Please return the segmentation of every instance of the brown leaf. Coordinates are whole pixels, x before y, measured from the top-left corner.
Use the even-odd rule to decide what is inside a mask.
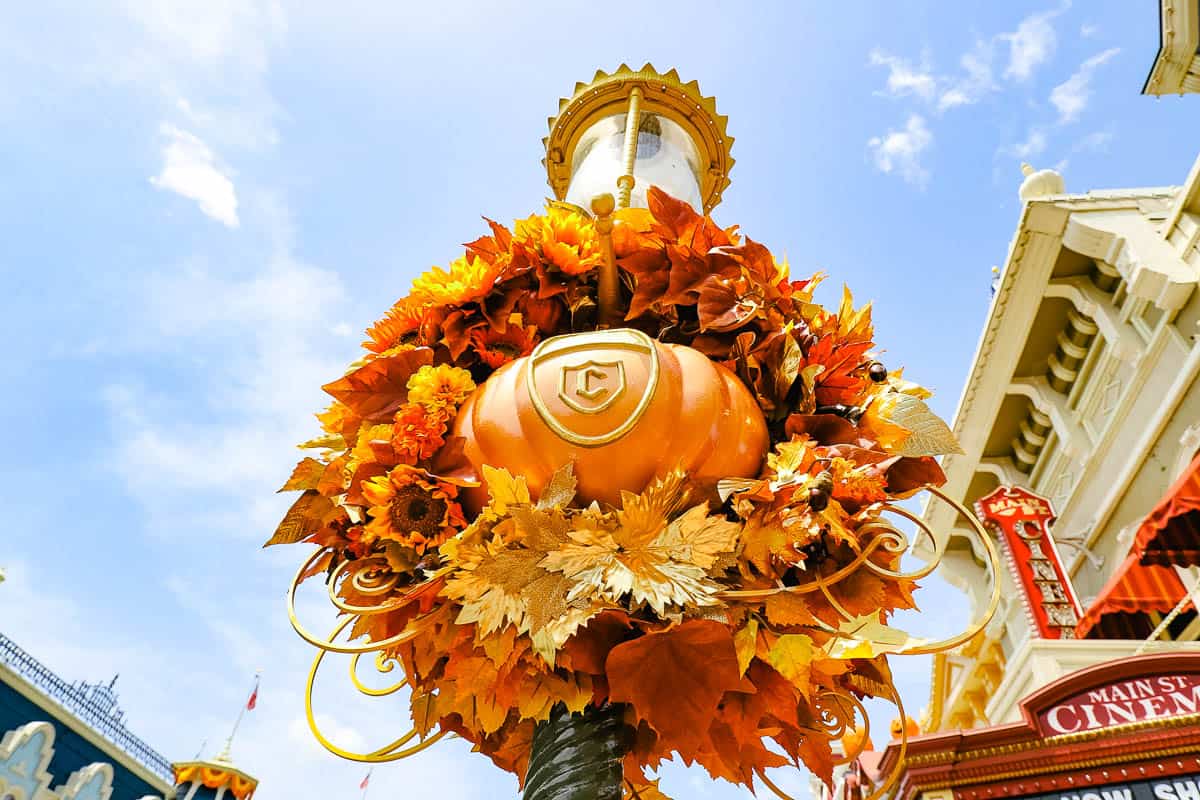
[[[942,486],[946,481],[946,477],[941,467],[934,458],[926,456],[918,458],[902,457],[886,471],[887,492],[893,495],[906,495],[927,485]]]
[[[316,489],[326,467],[324,463],[310,457],[306,457],[297,464],[287,482],[279,489],[278,493]]]
[[[662,632],[648,634],[638,639],[617,646],[609,653],[606,668],[612,702],[630,702],[635,713],[665,737],[683,747],[701,745],[723,693],[737,689],[742,683],[731,633],[726,625],[710,620],[693,620]]]
[[[389,422],[397,409],[407,401],[407,381],[422,366],[432,364],[433,352],[428,348],[418,348],[373,360],[350,372],[341,378],[324,386],[325,391],[342,402],[363,419],[376,423]]]
[[[801,435],[808,435],[822,445],[850,444],[857,445],[861,437],[859,429],[844,417],[834,414],[792,414],[787,419],[784,432],[790,437]]]
[[[331,513],[340,511],[329,499],[312,490],[306,490],[293,504],[270,539],[263,546],[279,544],[289,544],[298,542],[318,531],[326,524]]]

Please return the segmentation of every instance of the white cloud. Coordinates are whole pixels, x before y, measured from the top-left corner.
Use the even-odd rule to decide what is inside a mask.
[[[1046,150],[1047,138],[1044,130],[1037,128],[1032,128],[1024,141],[1000,149],[1002,153],[1024,161],[1041,154]]]
[[[976,103],[986,94],[996,88],[992,70],[993,50],[992,42],[980,39],[973,48],[961,57],[960,62],[963,71],[962,75],[945,81],[945,86],[938,98],[938,110],[942,111],[952,108]]]
[[[164,122],[160,129],[168,140],[163,149],[164,164],[160,173],[149,180],[153,185],[195,201],[204,214],[232,228],[239,227],[237,196],[233,181],[218,168],[215,155],[209,147],[195,135]]]
[[[925,100],[933,100],[937,90],[937,82],[930,70],[928,59],[924,57],[920,66],[915,66],[906,59],[888,54],[879,50],[873,50],[869,57],[871,66],[884,66],[888,68],[887,88],[885,94],[894,97],[901,97],[915,95]]]
[[[1060,124],[1068,123],[1075,120],[1086,108],[1091,96],[1090,82],[1096,70],[1121,52],[1119,48],[1110,48],[1084,61],[1077,71],[1051,91],[1050,100],[1058,111]]]
[[[909,183],[923,187],[929,179],[929,172],[921,165],[921,155],[932,143],[933,137],[921,115],[913,114],[909,118],[903,130],[889,130],[884,136],[870,138],[868,145],[877,168],[884,173],[890,174],[896,172]]]
[[[1057,44],[1057,37],[1053,22],[1054,18],[1063,13],[1069,6],[1069,1],[1056,9],[1033,14],[1022,20],[1014,32],[999,35],[999,39],[1009,44],[1009,64],[1004,73],[1005,77],[1023,81],[1029,79],[1037,68],[1052,56]]]
[[[1080,26],[1080,36],[1083,38],[1093,38],[1099,34],[1100,30],[1099,26],[1091,23],[1086,23]]]
[[[171,352],[187,354],[196,361],[187,365],[183,379],[201,385],[200,393],[162,398],[133,383],[115,383],[107,388],[106,397],[115,428],[120,431],[113,465],[130,490],[165,531],[180,529],[165,522],[187,508],[189,525],[217,527],[265,541],[287,501],[273,493],[298,458],[294,444],[317,434],[313,413],[325,402],[320,386],[340,374],[355,348],[353,338],[328,336],[328,326],[313,322],[324,314],[337,314],[346,304],[345,288],[336,274],[296,260],[285,234],[257,273],[232,276],[196,266],[146,278],[136,305],[146,311],[128,322]],[[219,504],[201,498],[221,497]]]
[[[1109,144],[1114,137],[1114,133],[1110,130],[1104,131],[1095,131],[1081,138],[1072,148],[1072,152],[1103,152],[1107,150]]]

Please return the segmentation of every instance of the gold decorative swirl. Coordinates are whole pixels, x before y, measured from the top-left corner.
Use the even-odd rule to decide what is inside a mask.
[[[901,726],[900,750],[894,766],[886,779],[862,800],[879,800],[895,786],[905,766],[908,741],[906,726]],[[781,800],[797,800],[770,780],[763,769],[756,769],[754,774]],[[904,707],[898,691],[890,678],[886,685],[887,697],[896,707],[901,720],[906,719]],[[859,702],[850,696],[839,692],[827,692],[843,700],[851,700],[867,721],[865,709]],[[836,762],[835,765],[842,765],[854,760],[861,752],[860,746],[860,752]],[[867,737],[863,736],[863,743]]]
[[[305,692],[305,705],[306,719],[310,729],[317,741],[328,751],[343,758],[364,763],[383,763],[400,760],[425,750],[445,736],[449,731],[441,730],[415,745],[405,748],[406,744],[418,735],[415,727],[391,743],[368,753],[358,753],[341,748],[330,741],[322,732],[316,722],[312,700],[313,689],[317,672],[324,658],[330,650],[320,648],[309,671]],[[351,663],[352,679],[357,688],[371,696],[383,696],[399,690],[407,681],[403,681],[384,690],[375,690],[362,686],[357,676],[355,666],[361,653],[357,653]],[[354,619],[347,618],[339,622],[330,636],[331,643]]]

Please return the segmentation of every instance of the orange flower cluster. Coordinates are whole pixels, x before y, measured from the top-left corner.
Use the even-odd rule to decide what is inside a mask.
[[[572,468],[565,464],[539,498],[499,465],[484,468],[492,501],[473,519],[465,518],[449,468],[463,446],[448,431],[463,401],[498,368],[530,352],[543,337],[596,327],[596,269],[604,257],[595,224],[581,211],[556,205],[509,228],[495,223],[446,269],[432,269],[368,331],[367,356],[326,388],[335,403],[318,417],[325,435],[304,444],[321,452],[299,464],[284,489],[303,491],[269,544],[308,540],[326,548],[306,574],[329,574],[332,593],[356,607],[369,602],[341,568],[356,565],[392,576],[382,611],[357,619],[351,633],[368,641],[403,640],[385,650],[405,667],[416,729],[457,732],[502,767],[523,777],[534,727],[559,702],[576,711],[589,704],[622,703],[633,737],[625,768],[631,786],[649,786],[643,770],[674,756],[748,788],[766,768],[801,762],[829,781],[834,759],[830,744],[852,698],[884,692],[890,683],[886,653],[904,651],[905,636],[885,624],[891,611],[913,607],[914,581],[898,576],[899,553],[881,533],[888,503],[945,480],[933,456],[956,450],[952,434],[924,403],[928,393],[873,360],[870,307],[855,308],[848,291],[836,312],[812,302],[819,277],[794,281],[766,248],[652,188],[648,208],[620,211],[612,237],[629,325],[661,341],[691,346],[735,373],[754,394],[767,419],[772,444],[759,477],[721,481],[717,496],[706,496],[675,472],[611,508],[576,504]]]

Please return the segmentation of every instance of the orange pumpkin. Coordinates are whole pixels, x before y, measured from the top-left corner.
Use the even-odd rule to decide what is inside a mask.
[[[902,721],[900,718],[893,719],[890,725],[890,732],[893,740],[898,740],[904,735],[910,738],[920,735],[921,732],[919,724],[911,717],[905,716]]]
[[[464,463],[455,476],[482,480],[482,465],[500,467],[525,478],[534,497],[538,496],[556,469],[573,461],[580,501],[618,504],[621,490],[639,492],[656,478],[681,465],[700,485],[713,484],[722,477],[756,477],[769,443],[764,417],[751,393],[732,373],[691,348],[659,343],[637,330],[615,329],[555,337],[542,342],[529,356],[513,361],[495,372],[460,409],[453,433],[464,438]],[[474,513],[487,501],[486,486],[463,491],[464,505]]]
[[[851,756],[875,749],[872,741],[865,726],[857,726],[847,730],[840,739],[843,755]]]

